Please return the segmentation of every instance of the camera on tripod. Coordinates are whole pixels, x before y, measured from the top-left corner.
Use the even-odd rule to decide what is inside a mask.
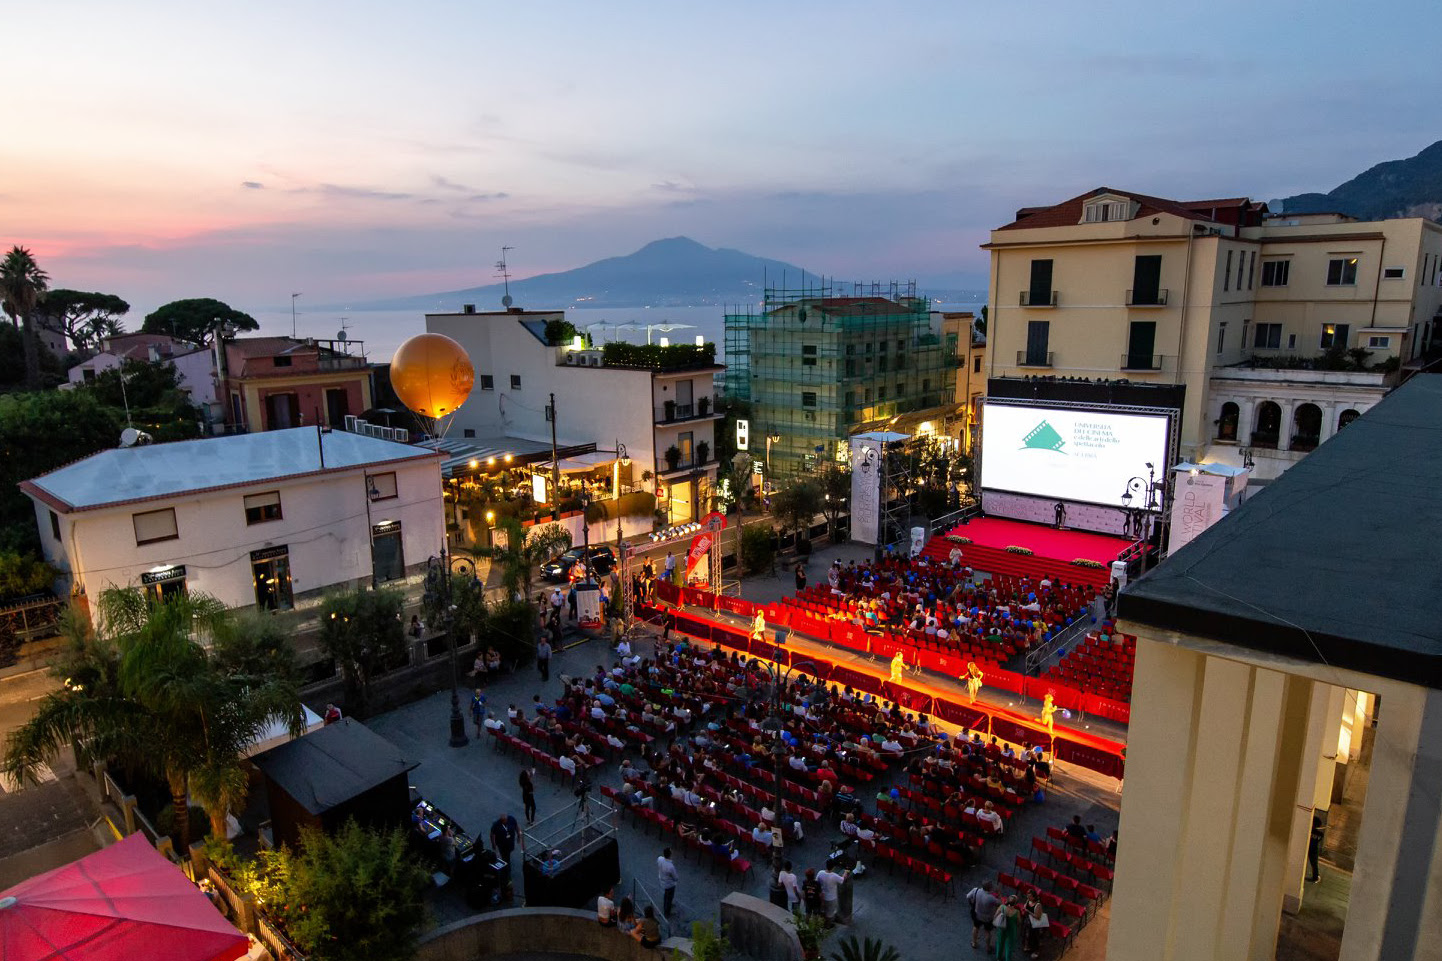
[[[583,772],[577,774],[574,784],[573,796],[583,800],[588,796],[592,786],[588,774]]]

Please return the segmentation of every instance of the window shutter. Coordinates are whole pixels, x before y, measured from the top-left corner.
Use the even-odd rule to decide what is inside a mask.
[[[162,510],[133,514],[133,522],[137,544],[176,538],[178,534],[174,509]]]

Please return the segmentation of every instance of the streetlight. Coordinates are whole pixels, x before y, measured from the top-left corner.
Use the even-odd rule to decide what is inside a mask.
[[[452,600],[451,573],[474,574],[474,564],[466,558],[451,557],[443,540],[440,556],[432,555],[427,561],[426,592],[427,607],[432,610],[439,610],[449,649],[451,672],[451,705],[449,746],[464,748],[469,742],[460,705],[458,680],[459,676],[454,627],[455,609]]]
[[[295,339],[297,331],[296,324],[296,302],[301,293],[292,293],[291,297],[292,301],[292,339]]]
[[[778,639],[773,645],[776,649],[774,659],[767,667],[773,678],[774,703],[771,716],[761,725],[763,730],[771,730],[773,734],[772,751],[776,798],[775,822],[772,827],[772,882],[770,890],[770,902],[785,909],[789,906],[789,898],[780,880],[784,857],[785,832],[781,822],[784,810],[783,765],[784,756],[782,694],[793,672],[802,665],[810,665],[813,674],[818,674],[815,662],[807,660],[793,661],[783,674],[781,662],[783,646]]]

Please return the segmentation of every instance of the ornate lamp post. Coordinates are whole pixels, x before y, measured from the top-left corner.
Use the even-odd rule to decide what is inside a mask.
[[[776,649],[775,659],[767,666],[773,680],[773,702],[771,715],[762,725],[762,729],[771,731],[773,735],[771,746],[775,784],[775,820],[772,826],[772,880],[770,890],[770,902],[785,909],[789,906],[789,898],[780,880],[784,857],[785,833],[781,823],[784,806],[783,778],[785,750],[782,734],[784,730],[782,694],[794,671],[802,665],[810,665],[814,675],[816,666],[814,662],[806,660],[794,661],[783,673],[781,662],[783,647],[779,642],[774,645]]]
[[[455,633],[455,607],[452,601],[451,574],[457,573],[474,577],[474,563],[468,558],[451,556],[443,543],[441,554],[429,557],[426,579],[427,607],[440,611],[443,629],[448,639],[451,675],[450,747],[464,747],[469,743],[459,699],[459,675]]]

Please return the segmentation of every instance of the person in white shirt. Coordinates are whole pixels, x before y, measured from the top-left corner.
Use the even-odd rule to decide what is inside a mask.
[[[903,749],[902,746],[892,735],[887,735],[883,741],[881,746],[884,751],[900,753]]]
[[[559,765],[562,770],[570,774],[575,775],[577,767],[576,762],[570,755],[562,755],[559,759]]]
[[[685,803],[686,795],[686,789],[678,783],[671,785],[670,790],[671,796],[673,800],[679,803]]]
[[[854,837],[858,835],[859,828],[856,822],[854,813],[848,813],[840,824],[840,830],[843,835]]]
[[[602,926],[613,927],[616,923],[616,905],[614,901],[614,889],[608,889],[606,893],[597,898],[597,920]]]
[[[981,811],[977,812],[978,819],[984,824],[990,826],[993,832],[1001,835],[1004,831],[1004,822],[999,813],[995,810],[991,801],[987,801]]]
[[[759,823],[753,827],[751,834],[754,842],[761,844],[770,845],[771,837],[770,831],[765,828]]]
[[[693,787],[686,790],[684,796],[684,803],[689,806],[694,807],[699,807],[703,801],[702,797]]]
[[[789,908],[793,914],[800,914],[801,894],[800,885],[791,863],[788,859],[784,864],[783,869],[778,876],[778,881],[786,892]]]
[[[824,914],[827,919],[833,921],[837,918],[839,906],[839,887],[849,876],[850,872],[836,873],[827,868],[817,873],[816,878],[821,887],[822,891]]]
[[[588,755],[590,752],[590,747],[585,741],[578,741],[575,748],[577,755]]]
[[[608,733],[606,737],[607,743],[610,747],[617,749],[621,749],[625,746],[624,742],[613,733]]]
[[[489,711],[483,726],[488,730],[493,730],[501,732],[505,732],[505,725],[501,722],[493,717]]]
[[[606,716],[605,712],[599,701],[594,701],[590,711],[590,715],[593,720],[604,720]]]
[[[863,826],[858,826],[856,833],[856,837],[861,841],[871,841],[875,839],[875,831],[869,827]]]
[[[797,754],[792,754],[789,760],[789,766],[794,770],[806,772],[807,766],[805,759],[801,756]]]
[[[771,810],[767,804],[763,804],[760,813],[760,817],[764,823],[772,823],[775,819],[775,813]]]
[[[632,648],[630,642],[623,638],[618,642],[616,649],[616,654],[624,658],[632,655]]]

